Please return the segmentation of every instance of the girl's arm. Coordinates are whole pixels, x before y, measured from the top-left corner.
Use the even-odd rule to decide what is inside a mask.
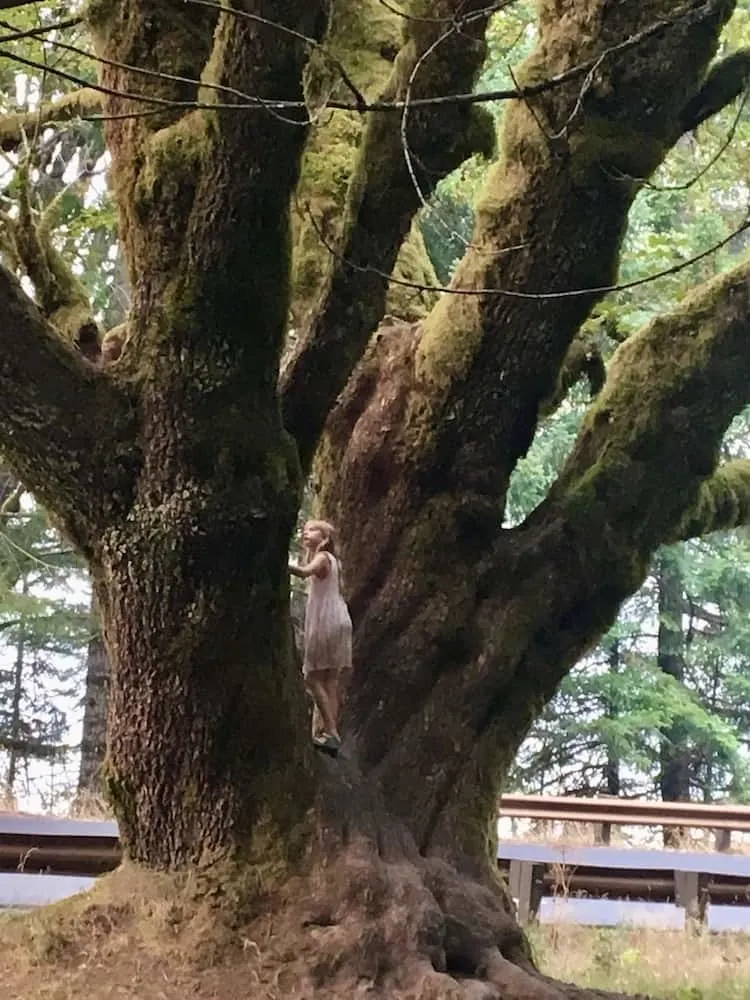
[[[325,553],[319,551],[310,562],[303,566],[293,564],[289,564],[289,572],[293,575],[302,578],[308,578],[313,575],[323,579],[328,574],[329,568],[329,562]]]

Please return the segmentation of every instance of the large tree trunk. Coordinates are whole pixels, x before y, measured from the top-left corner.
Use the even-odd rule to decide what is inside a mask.
[[[289,195],[296,181],[305,130],[272,117],[191,115],[169,110],[154,118],[122,118],[128,100],[112,97],[106,129],[132,295],[126,345],[112,377],[122,386],[140,386],[135,485],[124,501],[128,513],[95,539],[90,562],[112,668],[106,784],[130,858],[170,868],[221,852],[246,850],[256,830],[270,825],[286,836],[307,810],[312,792],[309,755],[298,737],[304,730],[304,695],[297,676],[288,613],[287,549],[302,490],[296,451],[282,425],[274,379],[283,342],[289,298]],[[102,77],[113,92],[127,92],[133,85],[127,66],[172,67],[175,79],[160,80],[158,91],[166,100],[183,100],[198,91],[175,78],[197,79],[210,56],[209,83],[299,100],[305,45],[256,21],[175,3],[134,5],[127,32],[113,10],[95,20],[98,45],[108,62]],[[321,30],[319,4],[309,4],[297,27],[304,34]],[[284,23],[301,15],[283,3],[267,5],[264,16]],[[273,179],[259,185],[259,170],[276,161]],[[152,30],[156,46],[143,48]]]
[[[154,503],[144,506],[138,523],[105,542],[101,565],[95,566],[95,581],[109,654],[115,666],[110,687],[109,739],[105,781],[130,858],[172,868],[228,847],[244,845],[261,820],[285,832],[303,816],[311,801],[309,763],[298,738],[305,728],[302,687],[298,679],[289,622],[286,578],[287,542],[293,515],[286,493],[273,496],[270,486],[248,460],[246,482],[219,493],[207,483],[186,478],[170,511],[161,511],[158,498],[173,492],[174,483],[150,482]],[[263,452],[258,458],[265,466],[279,458]]]
[[[689,432],[680,425],[658,445],[636,415],[640,405],[628,377],[615,379],[628,361],[661,381],[656,410],[666,415],[683,397],[682,377],[649,347],[659,330],[646,331],[614,369],[563,473],[545,502],[517,529],[500,528],[510,472],[531,443],[539,407],[550,396],[565,353],[598,293],[557,298],[554,293],[607,286],[614,280],[627,213],[639,187],[614,176],[647,177],[682,131],[683,110],[697,90],[730,6],[715,4],[642,43],[623,60],[601,61],[595,83],[582,99],[578,81],[507,109],[500,157],[480,203],[474,240],[453,281],[457,289],[509,289],[509,294],[446,295],[422,325],[380,331],[328,421],[317,469],[320,507],[342,524],[351,603],[357,626],[350,716],[363,768],[386,791],[392,808],[409,824],[422,851],[474,860],[485,857],[501,782],[534,717],[570,667],[613,620],[621,601],[643,581],[654,545],[671,531],[713,463],[713,445],[692,450],[692,465],[675,457],[677,483],[666,503],[656,479],[644,477],[642,451],[661,455],[667,468]],[[612,4],[595,1],[567,6],[561,23],[558,4],[541,3],[540,46],[517,73],[520,84],[544,80],[627,38],[673,10],[672,3]],[[690,322],[675,316],[674,352],[690,336]]]
[[[129,860],[167,871],[220,872],[206,898],[248,923],[247,942],[264,926],[276,991],[282,972],[301,996],[350,996],[363,988],[394,997],[560,1000],[577,992],[536,972],[495,868],[491,832],[499,788],[522,738],[563,675],[612,620],[622,599],[638,586],[660,541],[736,519],[734,469],[714,483],[716,442],[749,393],[747,271],[734,270],[623,346],[559,479],[538,511],[513,531],[501,529],[508,478],[533,437],[539,408],[551,397],[571,342],[592,304],[614,276],[628,210],[641,178],[649,175],[681,133],[732,3],[707,0],[675,15],[668,0],[540,2],[540,44],[519,75],[529,85],[583,67],[512,104],[504,129],[503,152],[479,209],[477,233],[455,282],[478,295],[445,297],[423,324],[384,326],[349,379],[385,307],[387,280],[420,203],[405,160],[405,143],[426,190],[488,139],[466,101],[421,106],[410,116],[372,113],[362,133],[342,223],[331,226],[336,260],[321,281],[320,298],[278,384],[290,295],[290,211],[306,134],[301,81],[308,54],[325,31],[328,4],[298,0],[189,7],[181,0],[122,0],[92,4],[90,16],[103,64],[105,125],[132,301],[121,358],[94,371],[62,343],[3,270],[0,293],[7,307],[0,345],[32,342],[34,349],[1,354],[0,417],[13,425],[2,441],[15,468],[51,507],[90,562],[112,669],[107,783]],[[339,523],[357,637],[348,739],[340,759],[313,757],[290,628],[287,549],[307,471],[336,398],[318,455],[319,501]],[[484,55],[485,0],[414,2],[385,92],[392,100],[470,92]],[[248,103],[242,114],[211,105],[240,95]],[[144,89],[156,103],[144,110],[126,95]],[[336,4],[331,34],[344,23]],[[274,952],[276,927],[289,932]]]

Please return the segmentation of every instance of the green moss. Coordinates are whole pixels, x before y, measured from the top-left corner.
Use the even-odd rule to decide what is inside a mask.
[[[436,402],[443,397],[453,383],[467,372],[482,338],[483,331],[480,312],[481,304],[478,296],[446,296],[441,298],[426,320],[416,359],[417,379],[429,388],[430,395]],[[475,280],[472,275],[474,256],[470,250],[455,273],[454,280],[460,287],[470,287]]]
[[[428,254],[419,224],[415,222],[402,246],[394,268],[394,277],[403,280],[428,287],[437,285],[437,277]],[[437,301],[438,293],[434,291],[422,290],[393,282],[390,287],[386,305],[386,312],[398,318],[414,322],[426,316]]]
[[[601,116],[589,115],[583,128],[571,138],[570,149],[572,156],[572,173],[577,183],[582,185],[596,180],[603,170],[614,170],[635,178],[649,176],[665,155],[671,143],[670,139],[662,135],[658,137],[638,129],[630,128],[622,122]]]
[[[719,467],[700,487],[697,498],[675,531],[675,538],[686,538],[750,524],[750,460],[734,460]]]
[[[105,759],[102,771],[102,778],[106,799],[111,806],[120,824],[121,836],[128,830],[135,828],[137,821],[137,804],[135,791],[127,778],[119,774],[110,759]]]
[[[364,120],[360,114],[337,112],[320,121],[311,132],[303,160],[297,198],[300,209],[293,214],[294,259],[292,288],[293,324],[304,321],[332,265],[331,253],[325,245],[337,246],[343,230],[348,193],[358,149],[363,136]],[[357,4],[334,4],[334,17],[325,45],[330,54],[343,65],[347,73],[367,99],[378,98],[390,75],[393,55],[401,41],[402,21],[376,0],[366,0]],[[321,106],[327,93],[351,102],[354,96],[341,81],[335,65],[316,54],[309,64],[305,76],[305,90],[314,107]]]
[[[95,31],[102,29],[113,22],[117,14],[119,5],[117,0],[89,0],[84,9],[84,16],[91,29]]]
[[[193,189],[206,147],[206,119],[200,112],[185,116],[177,122],[150,135],[146,148],[145,164],[139,174],[136,195],[140,212],[146,212],[154,201],[164,198],[177,199],[184,188]]]

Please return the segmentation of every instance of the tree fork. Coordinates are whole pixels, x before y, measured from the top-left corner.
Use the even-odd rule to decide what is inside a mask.
[[[731,418],[748,401],[747,320],[750,308],[746,265],[697,289],[678,311],[653,322],[619,348],[604,387],[586,419],[577,446],[547,498],[522,527],[486,537],[480,545],[462,530],[460,498],[437,498],[414,519],[405,494],[396,498],[410,518],[397,543],[386,579],[374,593],[366,591],[367,579],[353,574],[353,609],[358,612],[355,657],[369,667],[355,678],[351,696],[352,719],[365,769],[389,790],[389,804],[409,823],[422,850],[480,858],[486,846],[498,783],[538,711],[570,667],[611,624],[621,602],[641,584],[655,547],[678,530],[711,481],[719,442]],[[395,446],[377,423],[366,434],[362,421],[375,417],[366,400],[380,398],[378,385],[392,385],[385,337],[375,367],[385,381],[370,384],[357,430],[357,455],[365,444],[380,453]],[[402,778],[417,762],[425,780],[417,792]],[[341,402],[342,420],[356,397],[357,379]],[[375,522],[382,538],[390,521],[377,506]],[[376,572],[368,557],[355,563],[369,574]],[[370,525],[360,509],[360,543]],[[408,357],[408,340],[400,330],[397,341]],[[386,406],[381,417],[388,424],[392,415]],[[359,376],[367,384],[367,362]]]
[[[449,108],[410,112],[406,130],[407,150],[403,146],[400,116],[372,114],[366,125],[348,193],[343,239],[330,247],[333,259],[313,314],[282,374],[281,387],[285,425],[297,440],[304,468],[309,469],[326,418],[384,313],[388,280],[421,201],[406,160],[407,151],[425,198],[440,180],[476,151],[490,155],[494,147],[494,124],[481,108]],[[418,17],[405,21],[405,39],[383,93],[384,100],[470,90],[481,68],[486,51],[484,36],[488,18],[483,0],[443,0],[437,8],[433,4],[424,23]],[[479,13],[460,31],[446,32],[440,17],[465,16]]]

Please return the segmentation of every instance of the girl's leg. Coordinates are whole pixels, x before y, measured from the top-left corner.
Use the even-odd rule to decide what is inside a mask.
[[[316,702],[313,699],[312,728],[312,734],[313,738],[319,736],[324,730],[324,726],[321,714]]]
[[[333,705],[329,696],[330,686],[330,675],[334,672],[327,670],[317,670],[309,673],[307,677],[307,684],[320,715],[324,732],[332,736],[338,737],[335,714],[335,701]]]
[[[340,720],[340,714],[343,707],[351,673],[350,669],[345,670],[329,671],[328,688],[328,694],[336,727],[337,733]]]

